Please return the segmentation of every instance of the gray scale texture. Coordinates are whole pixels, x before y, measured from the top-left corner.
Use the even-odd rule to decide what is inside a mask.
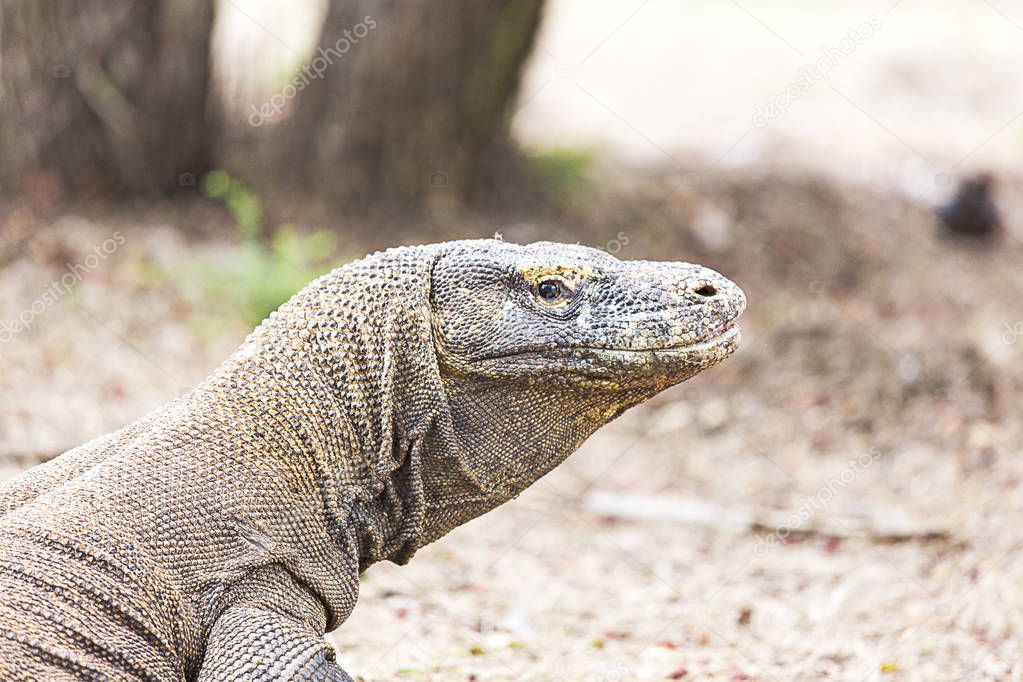
[[[720,274],[694,264],[620,260],[593,248],[544,242],[520,246],[498,240],[473,240],[392,249],[349,264],[311,283],[260,325],[234,354],[194,391],[121,430],[80,446],[0,486],[0,678],[24,680],[347,680],[322,634],[341,625],[356,604],[360,571],[383,559],[405,564],[419,548],[515,496],[566,458],[594,431],[629,408],[727,358],[738,346],[738,329],[731,325],[746,304],[741,290]]]

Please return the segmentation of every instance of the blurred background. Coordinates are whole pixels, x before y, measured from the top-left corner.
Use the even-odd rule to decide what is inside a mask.
[[[468,237],[581,242],[625,258],[688,259],[718,269],[747,290],[743,348],[732,360],[624,415],[525,495],[426,549],[408,566],[378,565],[367,571],[356,613],[332,638],[347,669],[365,680],[1023,680],[1023,303],[1023,174],[1023,3],[1012,0],[793,2],[789,0],[471,0],[388,2],[380,0],[86,0],[74,3],[2,0],[0,17],[0,475],[6,477],[135,419],[197,384],[269,312],[317,274],[382,247]]]

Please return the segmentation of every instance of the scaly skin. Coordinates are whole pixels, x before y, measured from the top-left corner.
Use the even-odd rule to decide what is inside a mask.
[[[236,353],[193,392],[120,431],[79,447],[0,487],[0,674],[3,679],[214,680],[347,680],[322,635],[347,619],[357,599],[359,571],[382,559],[406,563],[417,549],[513,497],[565,459],[594,431],[630,407],[728,357],[738,345],[738,329],[730,325],[746,304],[741,290],[715,272],[690,264],[621,261],[595,249],[547,242],[521,246],[491,239],[392,249],[350,264],[314,281],[255,330]]]

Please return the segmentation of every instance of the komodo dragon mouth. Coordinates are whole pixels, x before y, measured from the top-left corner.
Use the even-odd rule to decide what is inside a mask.
[[[603,352],[642,355],[669,355],[697,358],[705,354],[719,356],[718,361],[725,359],[737,350],[741,336],[741,327],[733,320],[715,331],[692,343],[666,346],[655,346],[640,348],[588,345],[565,348],[547,348],[541,347],[508,353],[483,356],[480,360],[496,360],[520,357],[538,356],[547,357],[563,357],[585,352]]]

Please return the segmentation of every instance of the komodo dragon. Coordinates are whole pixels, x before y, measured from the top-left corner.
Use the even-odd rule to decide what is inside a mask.
[[[352,263],[316,280],[269,317],[224,364],[191,393],[115,433],[80,446],[7,482],[0,490],[0,677],[5,679],[208,680],[347,680],[323,634],[346,620],[356,603],[360,571],[384,559],[403,564],[421,547],[515,496],[571,454],[591,433],[630,407],[728,357],[738,346],[736,319],[746,305],[741,289],[714,271],[692,264],[620,260],[597,249],[546,242],[518,246],[498,240],[473,240],[391,249]]]

